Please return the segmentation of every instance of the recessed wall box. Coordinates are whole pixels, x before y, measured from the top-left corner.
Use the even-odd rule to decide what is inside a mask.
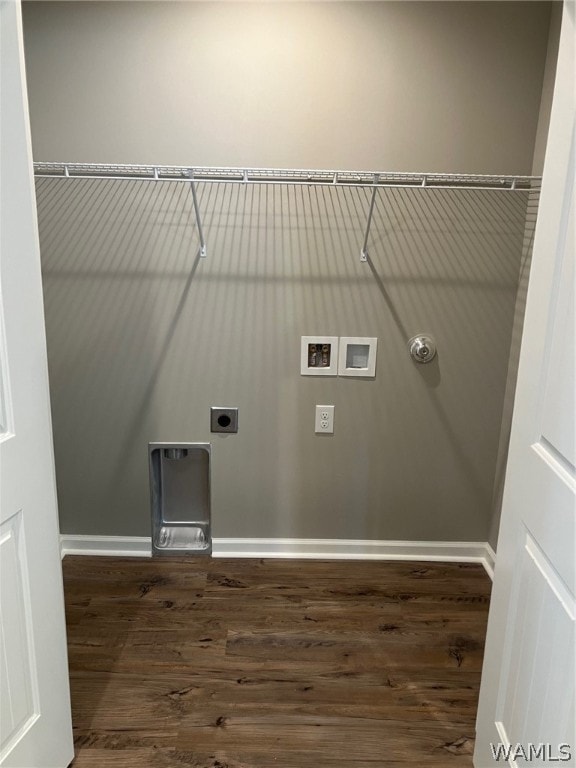
[[[339,376],[362,377],[375,377],[377,345],[377,338],[371,337],[340,337],[338,374]]]
[[[328,376],[336,376],[338,371],[338,337],[304,336],[301,339],[301,375]]]
[[[149,448],[149,460],[152,516],[152,555],[180,554],[185,555],[209,555],[211,551],[210,477],[210,443],[150,443]]]

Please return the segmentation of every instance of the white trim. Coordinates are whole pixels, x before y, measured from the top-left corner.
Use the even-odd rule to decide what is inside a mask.
[[[376,560],[391,560],[457,562],[477,562],[482,564],[490,576],[487,547],[487,542],[438,542],[367,540],[313,539],[288,539],[276,538],[270,539],[222,538],[213,540],[213,557],[267,557],[301,559]]]
[[[70,535],[64,534],[60,536],[62,558],[66,555],[95,555],[123,557],[127,556],[142,557],[151,557],[151,537],[134,537],[87,535]]]
[[[483,565],[488,575],[493,578],[495,553],[487,542],[441,542],[325,539],[252,538],[214,538],[212,556],[224,558],[276,558],[354,560],[391,560],[455,562],[477,562]],[[93,536],[86,535],[61,535],[61,555],[95,555],[151,557],[151,539],[146,537]]]
[[[487,541],[485,544],[485,555],[483,564],[486,571],[489,577],[493,580],[494,578],[494,571],[496,560],[496,554],[494,550],[490,544]]]

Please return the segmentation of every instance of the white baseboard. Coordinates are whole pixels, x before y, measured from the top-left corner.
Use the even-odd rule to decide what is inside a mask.
[[[132,537],[89,535],[70,535],[64,534],[60,536],[62,558],[66,555],[96,555],[124,557],[128,556],[141,557],[151,557],[151,537]]]
[[[432,542],[410,541],[316,539],[266,539],[222,538],[213,540],[213,557],[235,557],[311,559],[433,561],[446,562],[477,562],[482,564],[491,578],[493,574],[493,552],[486,542]]]
[[[476,562],[482,564],[489,576],[493,578],[495,555],[488,542],[435,542],[321,539],[249,538],[214,538],[212,556],[226,558],[281,558],[304,559],[434,561],[443,562]],[[61,535],[62,558],[66,555],[95,555],[151,557],[151,541],[149,537],[134,537]]]
[[[483,564],[486,571],[492,581],[494,578],[494,569],[496,561],[496,554],[494,550],[490,544],[487,541],[485,544],[485,556]]]

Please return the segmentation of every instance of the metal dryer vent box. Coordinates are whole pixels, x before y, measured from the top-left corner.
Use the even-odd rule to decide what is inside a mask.
[[[210,555],[212,550],[211,537],[210,468],[211,450],[210,443],[149,443],[149,458],[152,530],[152,555],[176,554],[197,555]]]

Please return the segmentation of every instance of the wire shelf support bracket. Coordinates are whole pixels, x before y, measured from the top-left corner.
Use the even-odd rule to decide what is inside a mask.
[[[367,247],[371,224],[376,200],[377,189],[376,183],[378,178],[375,178],[375,184],[373,188],[367,221],[363,245],[360,252],[360,262],[368,262],[368,252]]]
[[[192,197],[200,243],[199,254],[200,258],[206,258],[207,252],[206,244],[203,231],[201,218],[197,196],[195,179],[192,170],[189,174]]]

